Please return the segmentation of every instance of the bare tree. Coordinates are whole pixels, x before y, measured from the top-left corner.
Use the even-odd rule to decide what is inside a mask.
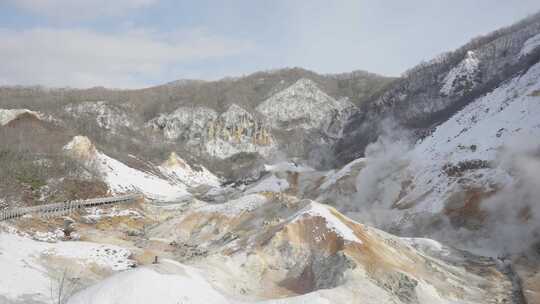
[[[65,304],[70,297],[81,288],[80,279],[77,277],[71,276],[69,271],[66,267],[59,276],[51,277],[50,284],[50,290],[51,304]]]

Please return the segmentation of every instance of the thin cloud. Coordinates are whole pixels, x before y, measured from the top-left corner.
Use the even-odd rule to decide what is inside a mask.
[[[143,79],[161,79],[170,74],[182,75],[178,67],[184,64],[191,64],[211,59],[240,55],[255,48],[251,42],[213,35],[199,29],[168,34],[158,33],[148,30],[137,30],[119,33],[103,33],[82,29],[68,29],[37,28],[20,31],[0,28],[0,56],[3,60],[0,70],[0,79],[5,82],[0,85],[32,85],[86,87],[97,86],[120,87],[138,87],[148,85]]]
[[[52,17],[71,18],[90,18],[105,15],[111,16],[123,14],[131,10],[144,8],[156,4],[159,0],[8,0],[14,5],[19,8],[39,15],[43,15]]]

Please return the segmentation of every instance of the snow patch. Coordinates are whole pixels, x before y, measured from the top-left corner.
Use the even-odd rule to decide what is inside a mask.
[[[418,250],[428,253],[440,253],[444,255],[448,255],[449,253],[444,247],[442,244],[434,240],[425,238],[400,238],[400,240],[406,243],[412,247]]]
[[[283,192],[289,188],[289,183],[284,179],[279,178],[274,175],[271,175],[258,183],[254,186],[250,188],[246,191],[247,194],[265,192],[273,192],[278,193]]]
[[[221,184],[221,180],[215,175],[203,166],[199,166],[198,170],[196,170],[185,161],[173,152],[167,161],[162,164],[159,169],[162,173],[173,180],[183,183],[190,187],[196,187],[202,185],[206,185],[214,187],[219,187]]]
[[[320,187],[321,190],[326,190],[330,187],[334,185],[340,180],[345,177],[350,175],[353,168],[358,165],[367,163],[366,162],[366,158],[359,158],[355,160],[354,160],[346,165],[341,169],[336,172],[334,171],[330,171],[325,178],[324,182]]]
[[[538,35],[534,36],[526,41],[523,46],[522,50],[520,52],[519,56],[522,57],[530,54],[535,50],[540,47],[540,34],[536,34]]]
[[[306,218],[315,217],[322,217],[326,222],[327,228],[333,231],[340,236],[345,240],[350,242],[362,244],[362,242],[355,234],[352,229],[347,226],[343,221],[334,215],[327,206],[312,201],[309,205],[299,212],[292,221],[292,223],[302,220]]]
[[[62,239],[64,237],[64,233],[61,229],[57,229],[53,232],[49,232],[51,231],[45,232],[37,231],[33,233],[32,238],[33,239],[42,242],[55,243]]]
[[[293,162],[288,161],[286,162],[280,162],[275,164],[269,165],[264,165],[264,167],[265,171],[272,172],[294,172],[298,173],[307,172],[311,172],[315,171],[314,169],[308,166],[307,166]]]
[[[472,51],[468,51],[464,60],[457,66],[451,70],[443,80],[443,85],[440,91],[442,95],[443,94],[447,96],[457,94],[462,94],[468,90],[470,90],[476,86],[478,82],[477,77],[478,76],[480,60],[477,58],[476,54]]]
[[[268,199],[262,195],[256,194],[250,194],[252,195],[247,195],[235,200],[232,200],[226,203],[213,205],[208,205],[198,209],[198,211],[208,213],[219,213],[230,217],[239,215],[246,212],[250,212],[260,207],[269,201]]]
[[[87,214],[82,217],[92,222],[96,222],[100,220],[105,218],[124,217],[128,217],[136,219],[143,217],[138,211],[131,209],[124,209],[120,210],[118,207],[114,206],[109,210],[97,207],[86,208],[85,210]]]

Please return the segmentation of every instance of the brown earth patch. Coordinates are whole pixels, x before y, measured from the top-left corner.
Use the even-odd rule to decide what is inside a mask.
[[[312,249],[316,249],[324,252],[329,255],[334,254],[344,249],[344,241],[342,237],[326,227],[326,220],[321,217],[316,216],[298,220],[291,224],[284,226],[281,232],[285,234],[285,239],[294,244],[301,246],[307,246]]]
[[[305,294],[314,291],[316,286],[315,281],[315,276],[312,269],[312,264],[308,264],[304,269],[301,274],[297,277],[291,278],[287,278],[278,285],[285,288],[297,294]]]
[[[288,181],[290,186],[287,192],[291,194],[297,194],[299,189],[299,181],[300,173],[298,172],[290,172],[288,175]]]
[[[473,230],[479,229],[482,224],[485,220],[487,216],[487,211],[481,209],[481,202],[495,194],[496,190],[485,191],[487,189],[477,188],[468,188],[460,192],[454,193],[448,200],[445,206],[444,213],[450,220],[453,226],[458,227],[464,227]]]

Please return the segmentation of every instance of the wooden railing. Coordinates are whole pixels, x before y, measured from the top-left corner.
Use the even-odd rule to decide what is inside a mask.
[[[100,198],[84,200],[78,200],[60,203],[49,204],[37,206],[29,207],[11,208],[0,211],[0,221],[3,221],[18,218],[30,214],[40,216],[49,217],[69,214],[81,208],[91,207],[114,204],[130,203],[142,198],[142,195],[138,194],[129,194],[120,196]]]

